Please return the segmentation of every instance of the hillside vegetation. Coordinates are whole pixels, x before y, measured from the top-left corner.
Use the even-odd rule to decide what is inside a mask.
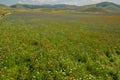
[[[9,7],[3,4],[0,4],[0,9],[5,9]]]
[[[74,5],[70,5],[62,4],[50,5],[36,5],[24,4],[14,4],[16,5],[12,5],[11,8],[17,8],[28,9],[32,9],[45,8],[68,8],[77,7]]]
[[[100,3],[91,5],[88,5],[82,6],[78,8],[78,11],[89,12],[97,12],[110,13],[120,13],[120,5],[114,4],[116,3],[108,2],[104,2]]]
[[[70,12],[74,10],[76,12],[93,12],[108,13],[120,13],[120,5],[114,4],[116,3],[108,2],[104,2],[96,4],[81,6],[69,5],[63,4],[49,5],[37,5],[23,4],[17,4],[10,6],[11,8],[18,9],[23,9],[27,10],[32,9],[46,9],[44,10],[48,9],[50,10],[53,9],[59,9],[57,10],[65,9],[70,11]]]

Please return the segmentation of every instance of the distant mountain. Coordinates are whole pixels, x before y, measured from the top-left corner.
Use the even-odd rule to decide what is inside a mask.
[[[111,12],[115,13],[120,12],[120,5],[114,4],[116,3],[108,2],[101,2],[101,3],[89,5],[84,5],[86,6],[79,7],[79,10],[85,12],[103,12],[103,13],[107,12]]]
[[[87,5],[83,6],[79,6],[71,5],[63,4],[49,5],[38,5],[24,4],[17,4],[10,6],[11,8],[18,9],[35,9],[44,8],[42,9],[47,8],[62,9],[68,9],[68,8],[73,10],[74,8],[74,11],[83,12],[93,12],[108,13],[118,13],[119,12],[120,14],[120,5],[110,2],[100,2],[102,3]]]
[[[62,4],[50,5],[36,5],[24,4],[16,4],[9,7],[14,8],[27,9],[32,9],[45,8],[70,8],[75,7],[77,6],[71,5]]]
[[[120,12],[120,5],[114,4],[116,3],[108,2],[103,2],[95,5],[98,7],[100,7],[105,9],[109,11],[115,11]]]
[[[104,2],[96,4],[97,7],[104,7],[111,6],[115,6],[120,8],[120,5],[114,4],[116,3],[108,2]]]

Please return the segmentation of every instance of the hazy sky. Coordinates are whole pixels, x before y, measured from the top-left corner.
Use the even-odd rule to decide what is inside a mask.
[[[1,3],[5,4],[10,5],[18,3],[25,4],[67,4],[80,5],[92,4],[106,1],[112,2],[120,4],[120,0],[0,0],[0,4]]]

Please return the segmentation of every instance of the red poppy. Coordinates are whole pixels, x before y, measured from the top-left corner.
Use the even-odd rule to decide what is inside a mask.
[[[39,66],[35,66],[36,69],[41,68]]]
[[[74,80],[74,77],[72,77],[71,80]]]

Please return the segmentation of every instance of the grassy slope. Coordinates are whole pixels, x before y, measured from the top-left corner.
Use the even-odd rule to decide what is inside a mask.
[[[3,8],[8,8],[8,6],[1,4],[0,5],[0,9],[2,8],[5,9]]]
[[[103,2],[101,3],[90,5],[81,6],[78,10],[80,11],[89,12],[97,12],[110,13],[120,13],[120,9],[119,5],[109,2]]]
[[[111,5],[104,8],[107,10],[108,10],[116,12],[120,12],[120,8],[119,8],[115,6]]]
[[[9,7],[5,5],[1,4],[0,5],[0,17],[2,13],[3,14],[6,14],[12,12],[10,11],[14,11]]]
[[[0,20],[0,25],[1,23],[0,30],[0,78],[1,80],[14,79],[25,79],[32,80],[30,79],[47,80],[73,80],[74,78],[79,80],[83,79],[84,80],[113,80],[111,79],[116,80],[120,79],[120,46],[120,25],[119,20],[120,22],[120,16],[116,16],[84,15],[75,14],[53,15],[45,15],[19,14],[12,14],[14,15],[7,16],[3,19]]]

